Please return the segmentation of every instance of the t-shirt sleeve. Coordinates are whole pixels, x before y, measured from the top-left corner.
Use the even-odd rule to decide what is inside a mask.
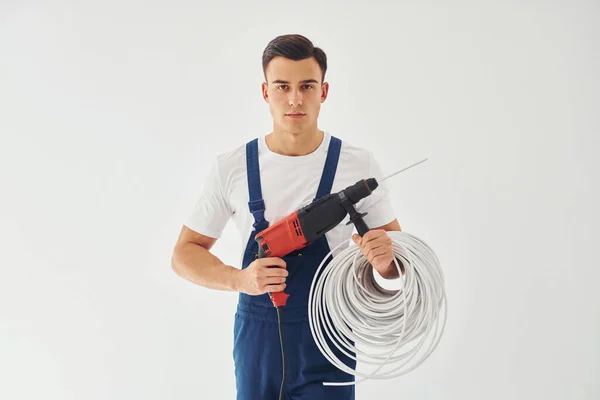
[[[214,159],[210,171],[201,188],[200,194],[192,213],[184,220],[184,225],[190,229],[201,234],[214,238],[220,237],[232,214],[231,208],[224,192],[221,180],[218,159]]]
[[[389,195],[389,191],[387,186],[387,182],[380,182],[384,177],[379,164],[370,151],[369,154],[369,170],[368,177],[374,177],[378,182],[379,186],[368,196],[360,203],[356,206],[358,212],[367,212],[368,214],[364,217],[364,221],[370,229],[376,228],[387,224],[393,221],[396,217]]]

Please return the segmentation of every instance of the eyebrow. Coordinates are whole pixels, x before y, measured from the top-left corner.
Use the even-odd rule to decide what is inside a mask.
[[[318,84],[320,82],[314,79],[306,79],[308,80],[303,80],[299,82],[302,84],[310,83],[314,83]],[[291,83],[289,81],[281,80],[275,80],[270,83],[277,84],[275,83],[283,84],[287,84]]]

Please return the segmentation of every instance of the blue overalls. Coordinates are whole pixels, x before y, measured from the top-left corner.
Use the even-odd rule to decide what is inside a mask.
[[[291,400],[353,400],[355,396],[354,385],[342,386],[324,386],[322,382],[346,382],[354,380],[354,376],[341,371],[327,360],[316,346],[310,330],[308,319],[308,293],[318,266],[331,250],[324,234],[321,238],[304,248],[283,257],[288,273],[285,292],[290,295],[282,311],[283,332],[286,360],[285,398]],[[238,400],[278,400],[282,377],[282,359],[276,310],[267,294],[256,296],[240,293],[234,324],[234,346],[233,353]],[[242,269],[246,267],[257,258],[258,247],[254,238],[256,234],[269,226],[264,217],[265,206],[262,197],[259,168],[257,138],[246,145],[246,152],[250,210],[254,217],[254,230],[250,235],[244,254]],[[335,175],[342,141],[332,136],[326,161],[315,200],[330,193]],[[330,344],[330,348],[334,348],[336,356],[351,368],[355,368],[356,362],[344,355]]]

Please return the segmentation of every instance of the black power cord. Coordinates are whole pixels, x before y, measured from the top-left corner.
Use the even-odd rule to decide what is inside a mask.
[[[280,390],[280,394],[279,399],[284,400],[284,392],[286,373],[286,366],[285,351],[283,334],[282,317],[282,312],[283,306],[276,306],[278,321],[278,327],[280,340],[282,359],[282,363],[283,369],[281,385]],[[264,258],[266,255],[263,248],[259,242],[258,244],[258,258]],[[269,296],[271,296],[271,292],[269,292]]]
[[[282,317],[282,306],[276,307],[277,311],[279,332],[282,356],[283,372],[279,399],[284,400],[284,388],[286,373],[286,364],[284,344],[283,334]]]

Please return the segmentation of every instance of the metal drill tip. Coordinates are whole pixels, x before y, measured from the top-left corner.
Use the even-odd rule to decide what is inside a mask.
[[[389,178],[398,174],[415,166],[428,160],[427,158],[400,170],[389,175],[381,180],[380,182],[382,182]]]

